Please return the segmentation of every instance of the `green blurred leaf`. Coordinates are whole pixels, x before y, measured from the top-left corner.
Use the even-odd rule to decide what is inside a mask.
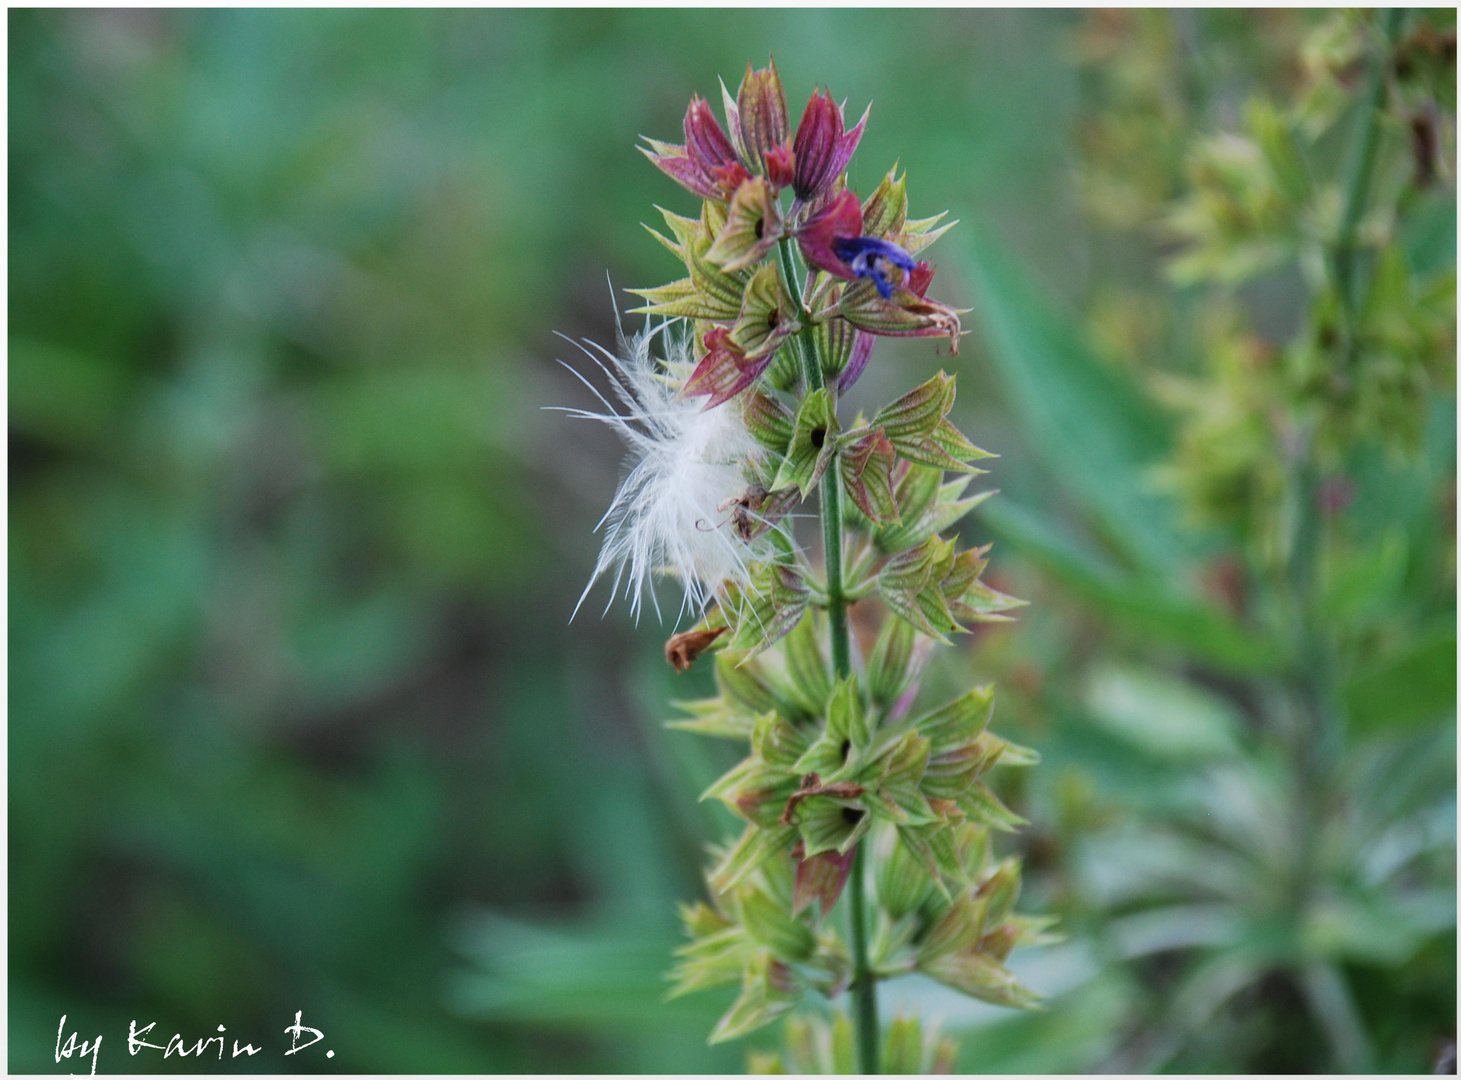
[[[1051,1002],[1048,1012],[1003,1016],[997,1022],[982,1024],[961,1041],[959,1063],[962,1071],[981,1074],[1064,1074],[1096,1071],[1116,1048],[1130,1012],[1138,1006],[1139,996],[1131,980],[1119,968],[1108,968],[1084,986]]]
[[[1092,718],[1104,728],[1155,757],[1188,762],[1236,755],[1239,751],[1238,732],[1240,721],[1233,709],[1224,702],[1185,681],[1154,671],[1105,664],[1090,672],[1086,686],[1086,702]]]
[[[1412,729],[1454,714],[1456,709],[1456,680],[1457,640],[1454,626],[1442,626],[1425,635],[1405,650],[1379,664],[1356,673],[1344,683],[1342,694],[1352,730],[1363,733],[1393,732]]]
[[[1157,580],[1135,578],[1101,561],[1098,556],[1080,548],[1034,512],[1001,499],[983,508],[983,522],[1041,569],[1097,611],[1133,632],[1184,650],[1216,666],[1235,672],[1260,672],[1281,669],[1286,655],[1283,647],[1259,633],[1245,629],[1217,611],[1194,600],[1168,592]]]
[[[649,925],[624,923],[547,927],[482,912],[473,915],[459,931],[456,946],[475,966],[454,975],[447,989],[447,1002],[453,1012],[484,1019],[514,1019],[586,1029],[610,1030],[623,1025],[658,1027],[670,1016],[697,1027],[703,1040],[729,996],[694,995],[665,1002],[669,984],[664,980],[671,952],[678,943],[670,913]]]
[[[1454,193],[1437,193],[1423,200],[1417,210],[1405,223],[1401,243],[1416,274],[1421,276],[1456,265],[1457,204]]]
[[[1124,377],[1094,354],[1073,319],[1062,314],[995,239],[990,229],[977,223],[965,233],[965,263],[974,286],[976,311],[1008,400],[1017,411],[1034,447],[1073,499],[1096,521],[1103,536],[1137,566],[1169,573],[1181,567],[1188,552],[1175,527],[1173,509],[1168,500],[1156,494],[1143,478],[1168,447],[1168,429],[1162,418]]]
[[[13,337],[9,342],[8,413],[10,428],[34,438],[54,442],[86,442],[100,435],[121,404],[127,380],[127,370],[100,357],[29,338]]]

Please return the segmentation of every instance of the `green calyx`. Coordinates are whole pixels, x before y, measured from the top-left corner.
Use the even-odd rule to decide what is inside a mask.
[[[710,899],[681,911],[690,940],[677,954],[673,994],[733,983],[741,992],[711,1033],[712,1042],[736,1038],[793,1013],[806,994],[852,995],[855,1019],[834,1021],[828,1044],[839,1071],[918,1071],[952,1066],[953,1045],[910,1019],[895,1020],[884,1037],[875,1006],[877,981],[918,970],[984,1000],[1027,1006],[1035,1000],[1002,965],[1013,944],[1035,940],[1010,909],[1018,888],[1017,863],[991,864],[989,835],[1022,823],[988,783],[995,766],[1029,764],[1034,757],[988,731],[993,691],[982,687],[933,710],[915,708],[923,666],[932,648],[971,623],[1001,621],[1021,602],[982,583],[988,547],[963,550],[941,535],[993,493],[965,494],[986,453],[954,426],[955,379],[943,372],[848,428],[839,416],[838,398],[868,366],[875,336],[948,336],[957,352],[962,311],[926,297],[934,269],[909,259],[951,227],[942,216],[909,220],[906,178],[892,169],[864,201],[847,190],[843,170],[863,127],[848,132],[831,97],[814,98],[808,132],[792,132],[778,74],[770,67],[748,70],[736,97],[724,92],[725,130],[699,98],[687,114],[685,147],[648,141],[651,161],[703,200],[696,218],[661,210],[665,231],[649,231],[685,268],[670,284],[635,290],[647,315],[689,321],[694,395],[741,427],[758,450],[744,466],[745,488],[701,524],[754,547],[714,588],[714,604],[699,623],[668,641],[665,655],[678,671],[713,664],[715,696],[683,702],[673,728],[741,745],[746,753],[700,796],[719,801],[743,823],[739,837],[717,849],[707,877]],[[822,521],[820,553],[804,550],[794,518],[815,492]],[[842,261],[850,240],[866,238],[856,265]],[[853,621],[876,638],[864,657]],[[793,1018],[794,1043],[812,1029]]]

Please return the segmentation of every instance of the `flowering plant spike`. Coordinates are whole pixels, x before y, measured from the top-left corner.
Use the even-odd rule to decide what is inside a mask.
[[[868,119],[846,130],[843,106],[819,88],[793,131],[775,64],[747,72],[734,98],[723,86],[724,125],[699,95],[689,102],[682,146],[646,139],[645,155],[702,203],[694,217],[661,210],[669,235],[650,230],[684,268],[670,284],[634,290],[652,324],[614,352],[588,352],[614,385],[603,411],[577,413],[612,425],[630,446],[632,466],[603,519],[604,544],[592,581],[609,575],[636,615],[662,575],[677,580],[689,626],[666,643],[666,659],[680,672],[698,664],[713,666],[717,696],[687,703],[671,727],[741,744],[747,755],[701,795],[722,802],[743,821],[742,831],[713,852],[708,898],[681,911],[689,938],[671,975],[674,995],[731,983],[741,992],[710,1035],[712,1042],[739,1037],[791,1013],[806,994],[852,997],[851,1015],[836,1019],[831,1046],[865,1072],[951,1068],[954,1045],[906,1018],[881,1031],[875,998],[878,981],[917,971],[980,1000],[1023,1009],[1039,1002],[1004,966],[1012,947],[1048,941],[1048,920],[1015,914],[1020,863],[993,855],[991,836],[1024,824],[988,784],[995,767],[1033,765],[1036,755],[989,732],[994,691],[982,686],[946,702],[919,702],[919,676],[932,648],[976,623],[1003,621],[1022,602],[983,583],[988,548],[962,550],[941,535],[992,493],[964,494],[987,457],[951,423],[956,378],[942,372],[866,418],[839,416],[838,397],[867,367],[876,336],[947,336],[956,353],[962,312],[928,296],[934,268],[917,256],[949,227],[938,218],[909,219],[905,179],[892,169],[865,201],[848,187],[845,173]],[[797,541],[788,512],[815,493],[821,515],[821,557]],[[790,1027],[792,1064],[810,1062],[805,1021]]]

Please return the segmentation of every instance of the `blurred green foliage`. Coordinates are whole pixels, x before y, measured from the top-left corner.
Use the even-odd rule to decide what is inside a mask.
[[[1205,29],[1188,11],[1093,15],[1084,31],[1095,99],[1078,180],[1093,220],[1148,242],[1167,281],[1110,273],[1082,323],[1046,300],[1017,259],[987,236],[970,247],[977,313],[1012,406],[1067,500],[989,508],[984,519],[1038,571],[1016,585],[1037,600],[1018,633],[981,642],[974,657],[1026,692],[1015,707],[1047,731],[1025,814],[1044,825],[1049,897],[1108,969],[1130,973],[1136,986],[1103,1067],[1121,1071],[1415,1071],[1431,1068],[1454,1043],[1455,977],[1455,156],[1454,11],[1244,15],[1268,40],[1250,52],[1252,82],[1217,80],[1212,56],[1188,65],[1181,54]]]
[[[768,12],[13,11],[10,15],[10,1068],[50,1071],[57,1023],[106,1037],[103,1070],[189,1068],[191,1063],[123,1053],[129,1019],[197,1040],[218,1026],[267,1048],[248,1068],[377,1071],[736,1071],[745,1047],[705,1048],[702,1037],[727,1002],[711,995],[662,1004],[677,899],[696,895],[700,847],[725,827],[692,799],[728,762],[660,725],[668,698],[700,696],[706,673],[675,677],[659,657],[663,628],[569,614],[588,571],[620,455],[611,438],[539,410],[584,394],[553,362],[572,353],[552,332],[612,340],[615,286],[664,277],[663,252],[635,225],[681,195],[632,150],[639,133],[675,138],[688,92],[774,52],[795,112],[816,83],[873,111],[855,185],[869,189],[898,155],[928,206],[964,219],[942,261],[946,296],[977,305],[960,372],[959,426],[1001,453],[993,478],[1005,491],[970,526],[1033,604],[1017,629],[984,631],[958,659],[1002,685],[1000,724],[1049,763],[1005,795],[1029,819],[1030,908],[1064,912],[1071,940],[1021,976],[1053,997],[1048,1014],[1006,1021],[917,982],[906,994],[963,1040],[960,1069],[1331,1067],[1333,1049],[1302,1000],[1339,1000],[1322,971],[1298,989],[1265,975],[1290,930],[1252,923],[1240,898],[1270,881],[1266,805],[1288,795],[1284,754],[1257,729],[1242,688],[1284,669],[1289,643],[1220,599],[1244,535],[1189,528],[1159,471],[1182,425],[1148,378],[1154,356],[1186,376],[1204,371],[1201,302],[1159,278],[1172,241],[1145,228],[1184,187],[1192,142],[1240,123],[1239,102],[1295,86],[1292,51],[1323,14],[1182,13]],[[1348,559],[1326,601],[1351,621],[1363,659],[1341,690],[1356,741],[1337,846],[1404,871],[1408,908],[1348,906],[1308,930],[1351,987],[1379,1068],[1422,1068],[1455,1021],[1454,903],[1430,888],[1454,863],[1454,703],[1454,398],[1428,390],[1418,451],[1351,448]],[[1286,343],[1311,299],[1301,275],[1280,270],[1237,295],[1255,337]],[[1455,152],[1415,214],[1412,265],[1453,266]],[[887,400],[951,363],[924,346],[882,344],[853,398]],[[1228,862],[1176,827],[1225,792]],[[283,1031],[298,1009],[327,1042],[287,1059]],[[1244,987],[1225,1021],[1202,1012],[1204,987]]]

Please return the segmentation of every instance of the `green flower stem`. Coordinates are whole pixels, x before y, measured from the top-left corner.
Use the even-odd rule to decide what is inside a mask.
[[[864,844],[860,843],[855,852],[848,891],[854,968],[853,995],[860,1073],[873,1075],[879,1071],[879,1028],[875,977],[868,959]],[[820,509],[825,566],[828,621],[834,670],[840,680],[851,674],[849,626],[847,620],[847,599],[843,589],[843,546],[839,456],[835,452],[820,485]],[[826,386],[812,328],[804,310],[801,289],[790,239],[780,240],[780,260],[785,285],[803,323],[797,338],[806,393],[811,393]],[[834,412],[836,407],[835,388],[830,389]]]
[[[865,842],[860,842],[855,851],[848,890],[852,928],[852,940],[855,970],[853,987],[857,1041],[860,1072],[864,1074],[879,1073],[879,1026],[876,975],[872,972],[868,959],[865,884]]]
[[[846,613],[847,602],[843,587],[840,469],[839,455],[834,454],[820,485],[820,507],[825,566],[827,605],[833,665],[838,679],[844,679],[851,673],[849,632]],[[836,406],[835,388],[826,387],[811,324],[805,317],[799,280],[789,239],[781,239],[780,244],[781,264],[785,285],[802,320],[802,328],[797,336],[804,382],[807,394],[826,388],[832,396],[833,410]]]

